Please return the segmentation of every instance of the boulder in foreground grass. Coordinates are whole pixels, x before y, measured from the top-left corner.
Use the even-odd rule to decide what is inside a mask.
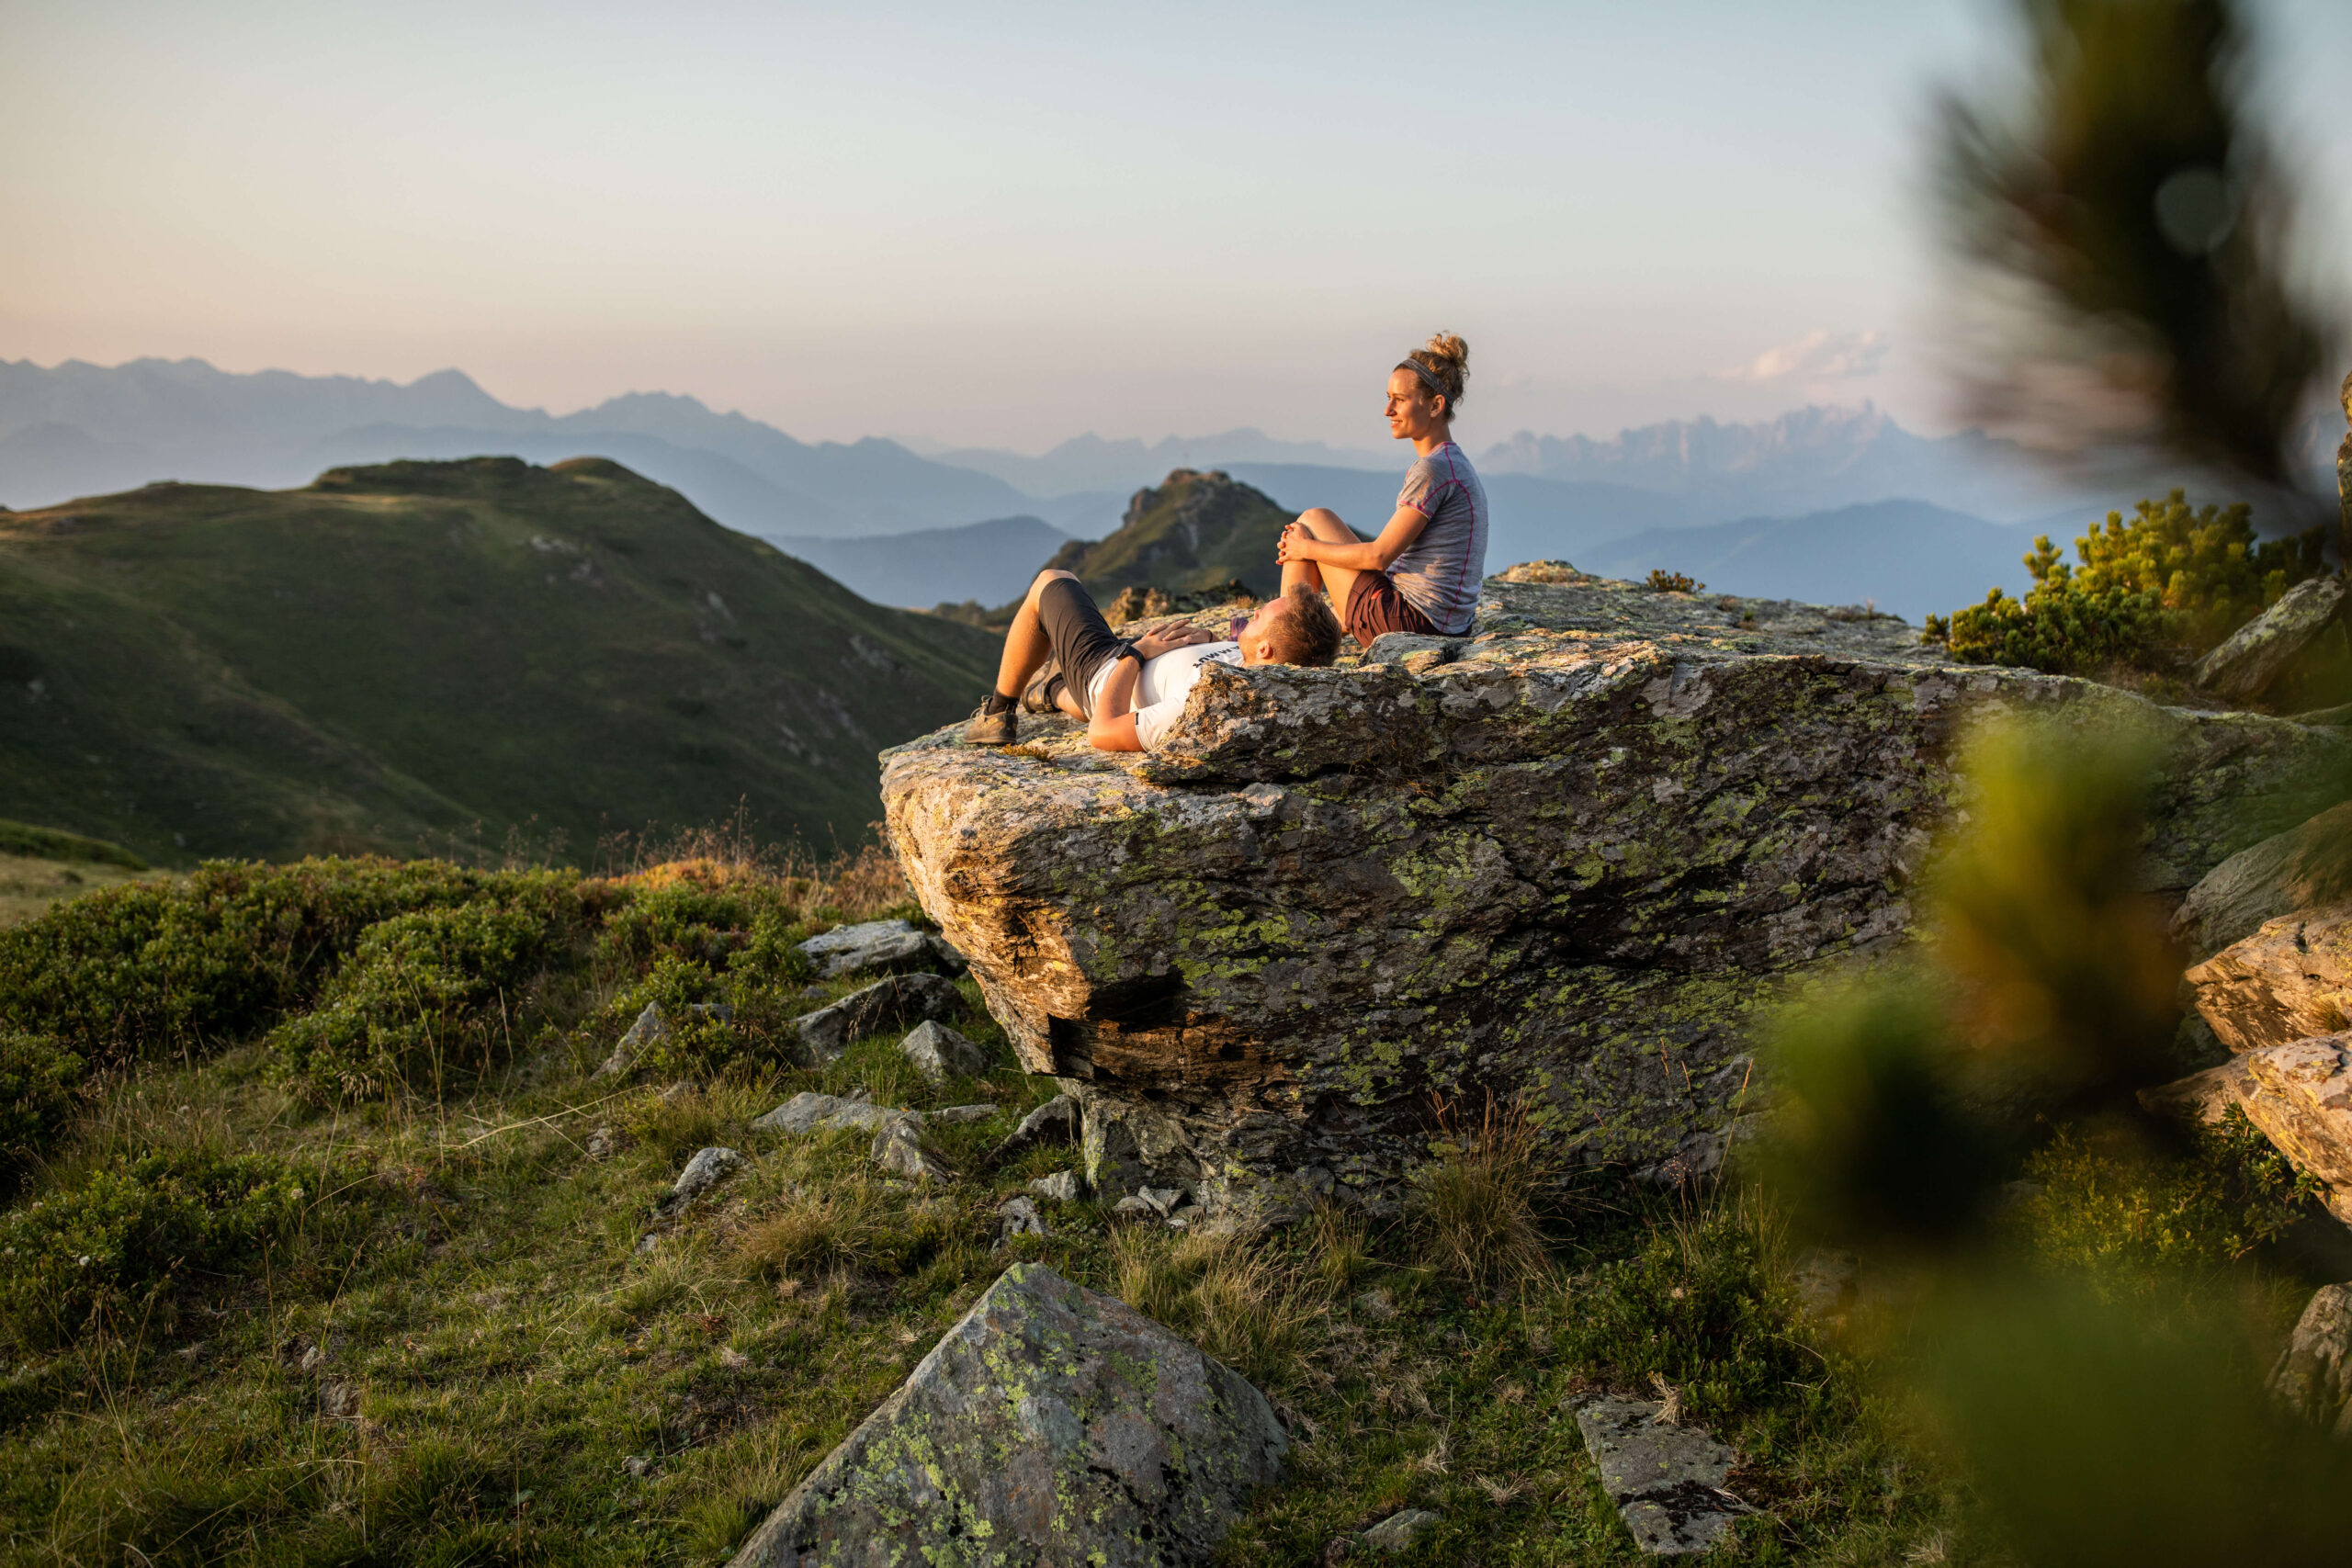
[[[668,1043],[673,1036],[667,1020],[657,1001],[649,1001],[616,1045],[608,1059],[598,1067],[593,1077],[603,1077],[628,1073],[645,1050],[656,1044]]]
[[[799,1043],[819,1061],[836,1059],[852,1042],[888,1025],[917,1021],[953,1018],[962,1011],[962,998],[953,983],[936,976],[915,974],[890,976],[853,992],[829,1007],[808,1013],[797,1021]]]
[[[987,1059],[980,1047],[963,1034],[933,1020],[926,1020],[908,1034],[900,1044],[903,1055],[928,1081],[937,1086],[955,1077],[978,1077],[987,1072]]]
[[[1276,1478],[1288,1442],[1267,1400],[1243,1378],[1119,1301],[1081,1289],[1039,1263],[1012,1266],[922,1361],[911,1376],[780,1505],[733,1560],[734,1568],[831,1568],[894,1562],[987,1562],[1014,1568],[1083,1562],[1108,1568],[1205,1563],[1251,1490]]]
[[[1577,1424],[1607,1492],[1643,1551],[1659,1556],[1705,1552],[1733,1529],[1738,1517],[1756,1511],[1723,1487],[1737,1456],[1701,1428],[1659,1420],[1662,1406],[1655,1402],[1602,1398],[1580,1409]]]
[[[800,1134],[841,1129],[877,1130],[892,1121],[908,1120],[919,1125],[925,1120],[922,1113],[876,1105],[867,1101],[849,1100],[806,1090],[752,1122],[754,1129]]]

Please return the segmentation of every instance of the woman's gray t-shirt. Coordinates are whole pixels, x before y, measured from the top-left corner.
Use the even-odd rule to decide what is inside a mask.
[[[1488,505],[1482,484],[1460,448],[1450,441],[1411,465],[1397,498],[1397,505],[1419,512],[1428,521],[1412,543],[1390,565],[1387,574],[1400,593],[1446,636],[1468,631],[1483,579],[1488,531]]]

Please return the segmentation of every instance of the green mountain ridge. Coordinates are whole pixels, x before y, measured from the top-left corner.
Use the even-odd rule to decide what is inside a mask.
[[[1159,487],[1136,491],[1117,530],[1099,541],[1072,541],[1044,564],[1076,573],[1098,599],[1106,602],[1127,585],[1159,589],[1172,595],[1206,589],[1238,579],[1261,597],[1279,589],[1280,570],[1274,554],[1281,532],[1295,514],[1255,488],[1232,479],[1225,471],[1181,469],[1172,470]]]
[[[511,832],[579,858],[613,829],[699,826],[744,811],[755,832],[823,846],[864,839],[876,812],[875,750],[960,715],[993,671],[995,640],[969,626],[871,605],[806,564],[710,521],[676,493],[599,457],[537,468],[512,457],[331,469],[307,488],[279,491],[168,484],[0,517],[0,815],[111,840],[165,863],[206,856],[416,850],[479,835],[494,848]]]

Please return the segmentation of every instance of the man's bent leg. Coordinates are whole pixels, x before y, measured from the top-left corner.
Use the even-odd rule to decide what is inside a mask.
[[[1069,572],[1049,570],[1037,574],[1007,631],[994,690],[969,721],[965,733],[967,741],[977,744],[1008,745],[1018,738],[1017,705],[1020,692],[1051,654],[1050,641],[1040,614],[1039,598],[1047,582],[1072,577]]]
[[[1336,611],[1343,616],[1358,571],[1315,561],[1290,561],[1282,566],[1282,591],[1286,593],[1295,583],[1303,582],[1327,592]],[[1313,537],[1327,543],[1345,544],[1361,543],[1359,536],[1328,508],[1315,508],[1303,513],[1296,520]]]

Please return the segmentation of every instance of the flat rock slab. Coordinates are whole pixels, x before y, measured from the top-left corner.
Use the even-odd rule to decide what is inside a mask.
[[[1288,1440],[1266,1399],[1244,1379],[1119,1301],[1081,1289],[1039,1263],[1011,1267],[926,1357],[905,1383],[785,1499],[733,1560],[734,1568],[825,1568],[905,1563],[984,1563],[1016,1568],[1089,1564],[1115,1568],[1206,1563],[1251,1489],[1276,1479]]]
[[[1739,1517],[1756,1511],[1723,1487],[1737,1455],[1700,1427],[1657,1423],[1658,1403],[1602,1398],[1577,1412],[1577,1423],[1604,1486],[1642,1551],[1657,1556],[1703,1552],[1732,1530]]]
[[[933,975],[912,974],[889,976],[851,993],[831,1005],[803,1016],[796,1025],[800,1043],[820,1061],[837,1058],[851,1043],[891,1024],[956,1017],[962,1010],[962,998],[952,982]]]
[[[797,944],[797,951],[811,963],[821,978],[831,978],[865,970],[940,969],[951,974],[962,972],[962,956],[940,937],[917,929],[902,919],[842,926]]]
[[[889,1108],[814,1092],[802,1092],[752,1122],[755,1129],[801,1134],[843,1129],[876,1131],[895,1121],[909,1121],[919,1127],[925,1120],[922,1112]]]

